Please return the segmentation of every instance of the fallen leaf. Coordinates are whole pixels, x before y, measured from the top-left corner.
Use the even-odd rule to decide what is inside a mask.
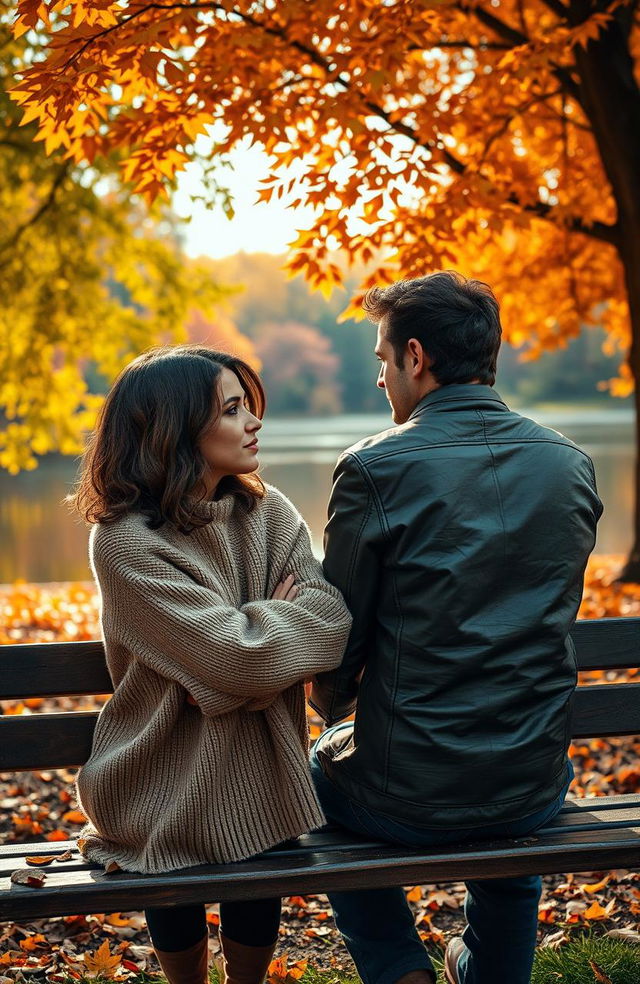
[[[15,884],[25,885],[31,887],[38,888],[42,887],[46,879],[46,872],[35,871],[28,869],[18,869],[11,874],[10,881]]]
[[[105,922],[110,925],[116,927],[126,927],[131,925],[131,920],[122,916],[122,913],[116,912],[106,916]]]
[[[24,859],[27,865],[37,867],[46,866],[50,864],[55,860],[55,856],[28,856]]]
[[[106,939],[96,951],[85,953],[83,958],[86,967],[89,972],[97,976],[100,975],[104,977],[114,979],[116,969],[121,965],[121,959],[119,954],[113,955],[111,953],[108,941]]]
[[[50,842],[62,841],[66,841],[69,839],[69,835],[65,831],[59,830],[55,830],[46,834],[45,839]]]
[[[106,874],[110,874],[115,873],[121,870],[120,866],[117,862],[112,860],[112,861],[108,862],[104,869]]]
[[[596,981],[600,982],[600,984],[613,984],[611,979],[593,960],[589,960],[589,965],[593,971],[594,975]]]
[[[605,919],[608,915],[607,909],[601,906],[599,902],[595,900],[584,913],[584,918],[590,921]]]
[[[69,861],[73,859],[74,853],[72,850],[66,850],[63,854],[55,856],[56,862],[64,863]]]
[[[607,885],[611,878],[611,874],[609,873],[600,881],[596,883],[588,884],[582,884],[578,887],[583,891],[589,893],[595,893],[600,891]]]
[[[29,952],[39,949],[42,943],[46,944],[46,939],[44,935],[40,934],[32,934],[19,942],[19,945],[22,950]]]
[[[611,930],[604,934],[605,936],[626,941],[632,943],[640,944],[640,933],[628,928],[617,928]]]
[[[422,900],[422,890],[421,886],[416,886],[406,893],[407,901],[412,902],[416,902]]]
[[[72,823],[77,824],[85,824],[87,817],[79,810],[73,810],[65,813],[62,818],[64,822]]]

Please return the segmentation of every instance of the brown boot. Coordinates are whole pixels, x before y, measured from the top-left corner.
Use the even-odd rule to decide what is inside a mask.
[[[161,951],[154,948],[155,953],[162,970],[170,984],[208,984],[208,933],[201,940],[191,947],[185,950],[174,952]]]
[[[275,950],[276,942],[267,946],[250,946],[232,941],[220,933],[220,942],[222,951],[224,974],[224,980],[220,984],[262,984],[266,974]]]

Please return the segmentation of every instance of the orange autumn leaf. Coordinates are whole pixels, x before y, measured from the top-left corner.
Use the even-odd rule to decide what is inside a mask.
[[[119,954],[112,955],[108,942],[106,939],[96,951],[85,953],[83,957],[84,962],[87,969],[90,973],[113,979],[116,971],[120,965],[121,959]]]
[[[40,934],[34,934],[20,941],[19,945],[22,950],[29,952],[31,952],[40,948],[42,944],[46,944],[46,939],[44,935]]]
[[[288,954],[283,954],[282,956],[272,960],[269,966],[266,979],[269,984],[292,984],[303,976],[309,963],[305,960],[297,961],[288,967]]]
[[[106,916],[105,921],[108,925],[115,927],[123,927],[130,926],[132,921],[129,918],[123,917],[121,913],[116,912]]]
[[[55,856],[51,855],[52,856],[27,856],[25,859],[26,864],[30,866],[36,867],[40,867],[50,865],[55,860]]]
[[[65,832],[59,829],[50,832],[46,834],[45,839],[51,842],[62,841],[66,841],[69,839],[69,835]]]
[[[412,902],[419,902],[422,898],[422,889],[420,886],[416,886],[409,890],[406,894],[407,901]]]
[[[74,810],[64,813],[62,819],[63,821],[74,824],[84,824],[86,821],[86,816],[79,810]]]
[[[582,884],[578,887],[583,891],[592,894],[603,890],[609,882],[611,878],[611,873],[605,875],[603,879],[598,882],[589,884]]]
[[[608,914],[606,909],[601,906],[599,902],[595,900],[584,913],[584,918],[590,921],[594,921],[607,918]]]

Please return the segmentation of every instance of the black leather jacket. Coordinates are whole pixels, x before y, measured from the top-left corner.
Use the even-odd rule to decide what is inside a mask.
[[[387,816],[420,826],[464,828],[528,816],[556,798],[566,780],[566,752],[569,741],[569,704],[577,676],[570,633],[581,597],[585,564],[594,544],[596,523],[602,511],[590,458],[565,437],[511,411],[490,386],[456,383],[425,396],[406,423],[360,442],[342,455],[336,469],[325,538],[325,576],[342,591],[353,616],[353,626],[342,667],[316,680],[311,702],[329,724],[346,717],[357,704],[354,731],[336,735],[320,758],[327,774],[349,797]]]

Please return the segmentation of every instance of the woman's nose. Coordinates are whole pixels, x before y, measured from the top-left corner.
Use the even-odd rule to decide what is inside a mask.
[[[246,426],[246,430],[250,432],[255,432],[262,428],[263,425],[261,420],[255,416],[251,415],[247,422]]]

